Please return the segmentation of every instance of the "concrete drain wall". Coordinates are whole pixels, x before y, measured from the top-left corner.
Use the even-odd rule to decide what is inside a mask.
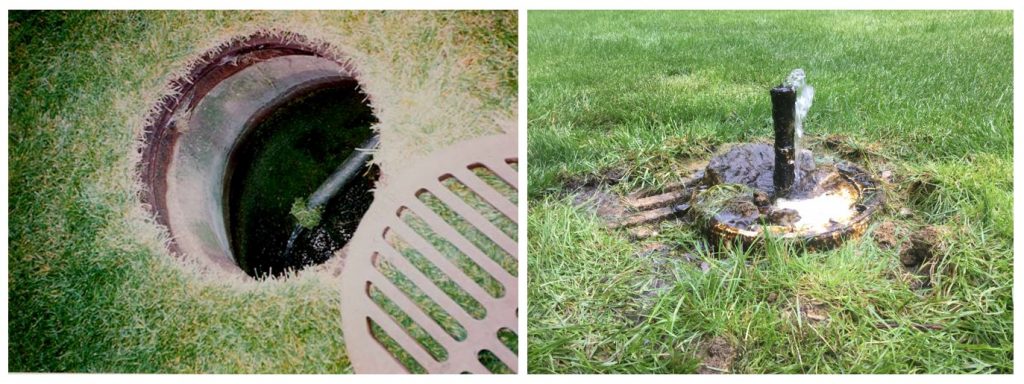
[[[247,272],[255,276],[251,267],[244,270],[238,265],[242,256],[233,249],[229,219],[231,215],[229,196],[233,170],[232,156],[253,128],[283,105],[317,90],[334,87],[348,87],[358,93],[358,85],[350,68],[324,56],[322,45],[311,44],[305,48],[297,44],[303,40],[299,35],[257,35],[220,52],[220,57],[206,55],[207,65],[196,70],[184,82],[188,89],[176,98],[161,101],[167,107],[146,130],[147,141],[139,171],[146,186],[142,199],[155,215],[159,223],[167,226],[172,237],[169,250],[177,257],[196,261],[207,268],[242,276]]]

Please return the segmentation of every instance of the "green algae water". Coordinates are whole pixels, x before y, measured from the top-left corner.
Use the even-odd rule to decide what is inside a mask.
[[[276,275],[326,261],[351,238],[360,220],[372,201],[373,172],[363,172],[345,187],[325,206],[319,224],[299,237],[290,253],[284,255],[288,239],[297,222],[290,212],[296,199],[305,199],[362,143],[373,134],[369,126],[376,121],[363,93],[356,91],[356,82],[344,82],[302,95],[277,108],[261,121],[237,144],[230,161],[226,186],[228,226],[234,254],[240,267],[250,275],[259,278]]]

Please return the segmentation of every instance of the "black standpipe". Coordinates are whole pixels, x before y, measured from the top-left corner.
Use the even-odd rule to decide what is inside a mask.
[[[775,157],[773,177],[774,191],[774,199],[789,197],[795,178],[796,160],[795,145],[795,114],[796,90],[792,87],[781,85],[771,89],[772,113],[774,124],[774,153]]]

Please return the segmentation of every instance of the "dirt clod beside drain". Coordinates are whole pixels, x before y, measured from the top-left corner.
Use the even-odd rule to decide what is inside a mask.
[[[770,212],[768,216],[768,220],[772,223],[776,225],[783,226],[789,226],[793,225],[801,219],[801,217],[797,211],[793,209],[778,209]]]
[[[878,246],[884,249],[892,249],[899,246],[905,235],[903,230],[898,227],[893,221],[885,221],[878,225],[874,230],[873,237]]]
[[[634,227],[628,230],[631,240],[636,241],[643,240],[649,238],[653,236],[657,236],[659,232],[652,226],[648,225],[644,225],[640,226]]]
[[[702,360],[698,372],[700,374],[717,374],[730,373],[737,354],[736,349],[724,336],[716,336],[704,342],[700,347],[699,356]]]

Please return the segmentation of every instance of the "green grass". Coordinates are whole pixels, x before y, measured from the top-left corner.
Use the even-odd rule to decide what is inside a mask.
[[[516,95],[516,12],[228,12],[9,12],[9,149],[9,367],[11,371],[108,372],[351,372],[341,329],[339,284],[327,273],[310,271],[282,280],[232,284],[203,276],[171,259],[161,242],[167,237],[139,205],[135,150],[147,112],[162,94],[168,81],[198,55],[225,40],[263,28],[285,28],[341,47],[360,71],[364,90],[377,96],[373,101],[384,148],[376,160],[387,173],[441,146],[467,138],[500,131],[492,122],[514,114]]]
[[[529,154],[528,273],[529,372],[695,372],[701,360],[700,346],[713,336],[727,339],[736,351],[731,373],[920,373],[1013,372],[1012,19],[1010,12],[530,12],[529,17],[528,150]],[[839,139],[841,151],[864,154],[860,162],[873,172],[892,171],[896,181],[886,187],[888,203],[874,223],[890,220],[909,230],[936,224],[951,230],[941,272],[929,288],[911,289],[896,250],[883,250],[872,240],[874,224],[865,236],[828,252],[808,252],[771,240],[763,250],[709,252],[703,238],[686,224],[662,223],[656,237],[632,243],[625,232],[609,230],[589,210],[575,206],[564,185],[581,180],[604,180],[607,173],[624,175],[623,181],[605,188],[614,193],[658,188],[681,177],[683,165],[709,157],[711,150],[724,143],[771,140],[769,89],[795,68],[804,68],[817,92],[805,126],[811,148],[821,150],[825,138]],[[656,242],[679,247],[664,257],[641,256],[641,249]],[[827,321],[808,321],[804,309],[809,305],[825,310]],[[682,258],[687,252],[710,266],[707,272]],[[914,324],[938,324],[941,330],[918,330]],[[904,207],[914,213],[908,218],[896,215]],[[879,329],[879,323],[895,323],[891,329]]]

